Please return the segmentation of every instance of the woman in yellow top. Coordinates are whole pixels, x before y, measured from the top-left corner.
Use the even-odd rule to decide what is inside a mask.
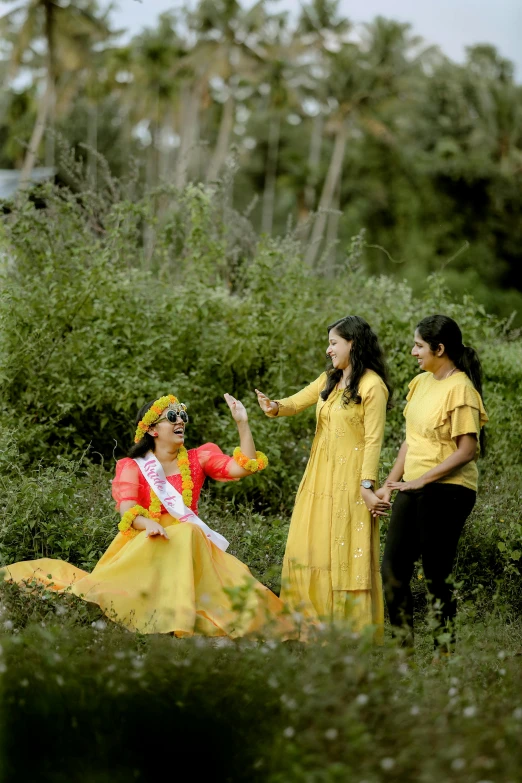
[[[413,610],[410,584],[415,562],[421,555],[424,573],[440,625],[436,632],[449,631],[451,640],[456,607],[451,587],[447,582],[451,574],[458,543],[464,524],[475,504],[478,474],[476,462],[480,452],[484,453],[484,432],[482,428],[488,419],[482,401],[482,374],[480,362],[474,349],[463,345],[461,330],[455,321],[445,315],[434,315],[423,319],[416,327],[412,352],[423,372],[411,381],[404,414],[406,421],[406,438],[400,449],[397,459],[384,485],[377,493],[384,500],[389,501],[392,491],[399,490],[393,506],[382,565],[382,571],[386,600],[392,625],[405,628],[405,644],[411,647],[413,642]]]
[[[135,440],[128,457],[117,461],[113,495],[122,518],[118,526],[120,531],[90,574],[66,562],[47,558],[16,563],[4,568],[4,578],[22,585],[36,582],[59,592],[68,592],[98,605],[108,617],[129,630],[144,633],[170,633],[181,637],[195,634],[236,637],[251,633],[288,635],[290,623],[280,599],[253,578],[247,566],[226,552],[228,542],[199,519],[197,506],[201,490],[206,477],[221,481],[237,480],[267,466],[267,457],[256,451],[244,405],[229,395],[224,395],[238,429],[240,445],[230,458],[214,443],[187,450],[184,444],[188,418],[185,405],[170,394],[144,405],[137,415]]]
[[[384,431],[387,406],[391,388],[383,355],[376,336],[366,322],[358,316],[347,316],[328,327],[329,344],[326,352],[332,366],[307,387],[291,397],[273,401],[256,389],[261,408],[270,417],[292,416],[312,405],[316,405],[316,430],[308,463],[296,497],[283,564],[281,599],[293,610],[312,620],[352,621],[357,629],[370,625],[376,626],[376,638],[381,638],[383,629],[383,604],[381,580],[379,572],[379,518],[391,504],[378,498],[373,490],[378,478],[378,466]]]

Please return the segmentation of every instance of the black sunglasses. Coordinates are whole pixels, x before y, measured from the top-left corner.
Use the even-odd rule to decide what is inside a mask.
[[[177,411],[171,410],[167,410],[165,416],[157,420],[156,424],[164,420],[167,420],[171,423],[176,423],[178,417],[183,423],[188,423],[189,419],[187,412],[183,410]]]

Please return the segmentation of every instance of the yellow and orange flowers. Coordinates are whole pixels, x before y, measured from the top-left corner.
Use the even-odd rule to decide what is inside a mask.
[[[192,480],[187,449],[183,445],[178,452],[178,464],[182,478],[182,497],[184,502],[187,507],[191,507],[192,503],[193,495],[192,491],[194,487],[194,484]]]
[[[141,440],[146,433],[149,427],[153,425],[160,417],[163,412],[169,405],[178,403],[178,399],[173,395],[167,395],[156,400],[140,422],[138,424],[135,435],[134,442],[137,443]]]
[[[138,516],[143,516],[150,519],[152,518],[147,509],[138,504],[137,504],[123,514],[118,526],[119,531],[124,535],[128,536],[135,535],[140,531],[134,529],[133,526],[134,519]]]
[[[236,447],[233,453],[233,457],[237,464],[244,469],[251,473],[257,472],[266,468],[268,464],[268,457],[262,452],[256,450],[256,458],[249,458],[242,452],[240,447]]]

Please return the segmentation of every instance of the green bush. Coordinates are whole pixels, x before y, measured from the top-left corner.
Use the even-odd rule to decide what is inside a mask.
[[[464,600],[481,592],[486,606],[495,595],[515,611],[520,605],[519,553],[522,549],[519,506],[522,429],[522,342],[469,297],[455,301],[439,275],[427,279],[422,298],[415,298],[409,285],[383,277],[366,277],[360,265],[364,236],[355,237],[343,267],[327,279],[303,267],[300,245],[291,234],[278,240],[257,237],[246,219],[227,208],[220,193],[191,186],[183,193],[152,194],[135,203],[121,199],[115,183],[107,194],[76,194],[46,186],[39,191],[39,200],[14,210],[4,222],[0,242],[4,261],[0,299],[0,429],[4,443],[0,463],[3,497],[0,506],[0,562],[5,563],[50,554],[90,570],[116,531],[109,486],[115,459],[123,456],[132,438],[135,413],[143,401],[173,390],[190,405],[189,447],[213,440],[230,453],[238,437],[222,395],[226,390],[246,401],[257,445],[270,455],[270,469],[243,482],[213,486],[202,508],[204,517],[231,539],[231,550],[251,566],[256,576],[277,590],[289,516],[314,434],[314,410],[276,422],[261,415],[253,391],[256,386],[274,397],[295,392],[323,371],[327,324],[348,312],[358,312],[375,328],[386,351],[396,389],[395,407],[388,416],[381,468],[383,477],[390,468],[403,435],[403,401],[415,367],[410,355],[413,328],[421,315],[443,310],[461,323],[466,342],[478,348],[485,370],[485,402],[490,417],[488,457],[480,463],[482,491],[461,543],[457,572]],[[160,220],[151,217],[151,199],[161,196],[167,205]]]
[[[522,715],[520,657],[521,627],[468,625],[457,655],[447,663],[432,664],[427,637],[421,635],[416,659],[408,664],[400,650],[392,646],[374,649],[366,638],[351,633],[323,632],[315,644],[303,646],[290,643],[141,637],[119,631],[96,619],[93,628],[64,629],[47,622],[20,631],[17,627],[2,638],[1,671],[3,702],[1,734],[4,779],[40,780],[44,783],[152,780],[170,766],[200,779],[278,783],[343,783],[348,780],[463,783],[518,780],[522,759]]]
[[[192,186],[172,203],[160,226],[150,217],[147,199],[135,204],[114,198],[101,206],[86,192],[80,199],[63,191],[43,188],[44,210],[27,205],[11,214],[3,229],[3,251],[6,258],[0,297],[0,386],[4,427],[15,426],[19,453],[26,463],[52,462],[57,455],[75,457],[89,447],[109,462],[124,454],[132,438],[134,415],[143,401],[172,390],[188,402],[192,418],[189,446],[212,440],[229,450],[238,439],[222,396],[227,390],[247,402],[258,445],[270,454],[271,468],[254,481],[226,487],[226,495],[254,499],[261,509],[289,510],[306,460],[313,431],[313,410],[293,419],[271,422],[258,409],[252,389],[257,386],[273,396],[291,394],[323,371],[327,324],[348,312],[358,312],[374,326],[388,355],[398,403],[388,418],[384,460],[390,463],[403,434],[402,402],[415,367],[409,355],[414,325],[423,314],[445,311],[461,322],[466,340],[483,354],[486,375],[485,399],[490,417],[491,449],[485,468],[495,473],[511,463],[520,464],[522,403],[517,391],[522,380],[522,348],[520,340],[510,340],[503,326],[469,298],[456,303],[437,276],[427,280],[424,298],[415,300],[409,287],[385,277],[367,278],[358,266],[362,239],[355,240],[349,257],[334,279],[321,278],[303,266],[300,245],[291,237],[245,242],[244,218],[220,208],[219,196]],[[148,256],[139,236],[155,237]]]

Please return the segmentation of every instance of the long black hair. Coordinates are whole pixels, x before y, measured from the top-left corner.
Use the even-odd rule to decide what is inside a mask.
[[[155,446],[155,440],[147,431],[138,443],[133,443],[128,452],[128,457],[134,458],[141,457],[148,453],[150,451],[154,452]],[[135,429],[155,402],[155,399],[144,404],[140,409],[136,417],[135,424]]]
[[[482,388],[483,374],[481,363],[477,353],[472,347],[463,344],[461,329],[453,319],[444,315],[436,314],[423,319],[418,323],[416,329],[424,342],[429,344],[431,351],[436,352],[440,345],[444,346],[445,352],[458,369],[466,373],[482,399],[483,396]],[[484,428],[481,428],[479,439],[481,455],[485,455],[486,439]]]
[[[343,405],[347,405],[351,402],[359,405],[362,401],[359,392],[359,384],[364,372],[368,369],[375,371],[381,378],[385,384],[389,394],[387,406],[388,411],[392,406],[393,389],[385,359],[377,337],[367,322],[362,317],[349,315],[328,326],[328,334],[333,328],[339,336],[348,341],[352,341],[350,354],[351,374],[347,385],[343,393]],[[321,393],[322,400],[327,400],[332,391],[341,379],[343,373],[342,369],[336,369],[330,366],[327,370],[327,381],[324,389]]]

